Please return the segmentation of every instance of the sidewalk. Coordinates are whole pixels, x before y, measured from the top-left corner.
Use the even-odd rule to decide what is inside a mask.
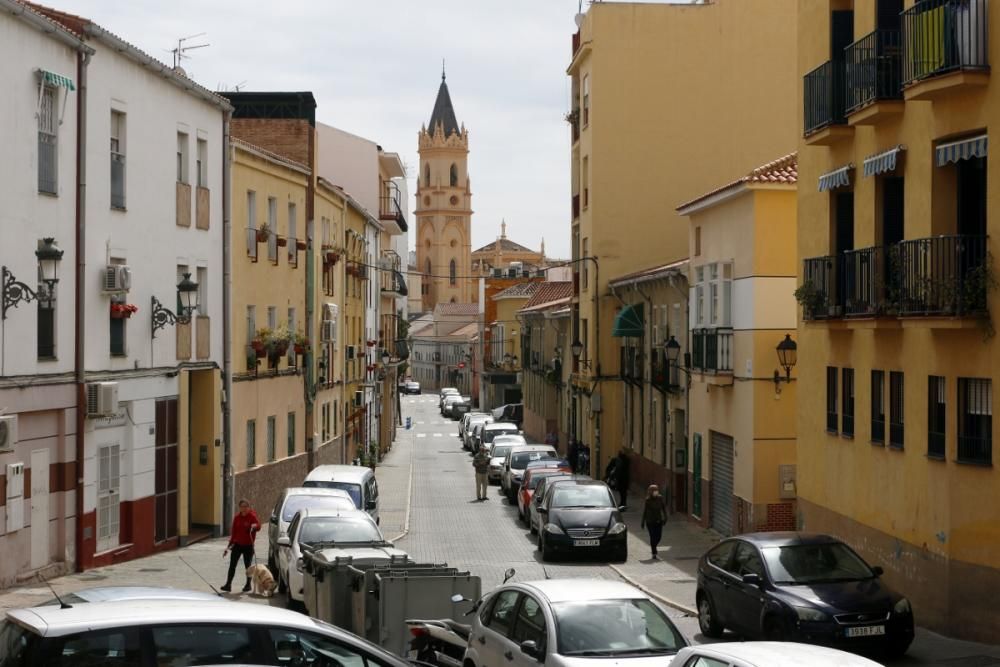
[[[60,595],[91,587],[106,586],[159,586],[208,592],[224,583],[229,560],[221,558],[229,538],[207,539],[187,547],[104,567],[51,579],[48,584]],[[408,525],[412,446],[412,431],[400,429],[392,449],[376,470],[380,494],[380,526],[387,540],[395,540],[404,535]],[[54,596],[45,582],[38,581],[0,591],[0,618],[6,609],[32,606],[45,602]],[[243,584],[242,573],[237,569],[233,594],[225,597],[246,602],[284,606],[284,596],[262,597],[236,593]],[[267,562],[268,538],[266,528],[257,535],[255,547],[258,562]],[[266,522],[272,507],[255,508],[262,522]]]
[[[662,539],[658,549],[659,560],[652,560],[647,530],[640,528],[643,498],[633,493],[629,498],[628,510],[623,514],[629,529],[629,557],[626,563],[610,565],[618,574],[633,584],[670,606],[692,615],[696,615],[695,600],[698,558],[721,539],[716,532],[702,528],[681,515],[673,515],[664,526]]]

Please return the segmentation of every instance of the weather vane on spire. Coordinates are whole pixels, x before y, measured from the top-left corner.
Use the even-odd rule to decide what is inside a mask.
[[[444,82],[446,78],[445,69],[445,60],[446,59],[442,58],[442,82]]]

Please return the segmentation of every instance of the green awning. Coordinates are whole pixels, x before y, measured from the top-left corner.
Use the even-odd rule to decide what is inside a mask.
[[[643,310],[643,304],[636,304],[634,305],[625,305],[615,318],[612,333],[612,337],[642,337],[644,329]]]
[[[63,87],[70,91],[75,91],[75,86],[73,81],[71,78],[49,71],[40,68],[38,71],[44,83],[54,86]]]

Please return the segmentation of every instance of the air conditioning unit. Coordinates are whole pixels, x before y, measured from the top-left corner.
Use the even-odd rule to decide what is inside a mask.
[[[101,382],[99,383],[91,383],[86,385],[87,397],[87,417],[98,417],[111,415],[118,411],[118,382]]]
[[[10,415],[8,416],[0,416],[0,451],[11,450],[17,443],[17,415]]]
[[[338,304],[332,303],[326,303],[324,306],[324,318],[322,319],[336,321],[338,318],[338,314],[339,308]]]
[[[354,396],[354,406],[359,407],[363,406],[364,402],[364,391],[355,391]]]
[[[129,267],[125,265],[107,265],[104,270],[103,275],[103,291],[115,293],[124,292],[129,292],[131,285],[131,273]]]
[[[321,323],[321,342],[326,343],[334,343],[336,335],[336,322],[331,320],[323,320]]]
[[[379,265],[380,269],[385,270],[392,270],[394,262],[393,262],[392,258],[388,257],[382,257],[379,261]]]

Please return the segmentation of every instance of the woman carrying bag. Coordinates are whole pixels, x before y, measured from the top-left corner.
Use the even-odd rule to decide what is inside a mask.
[[[659,560],[657,553],[657,547],[662,537],[663,526],[667,519],[667,508],[666,503],[657,486],[653,484],[648,487],[644,503],[641,526],[648,530],[653,560]]]

